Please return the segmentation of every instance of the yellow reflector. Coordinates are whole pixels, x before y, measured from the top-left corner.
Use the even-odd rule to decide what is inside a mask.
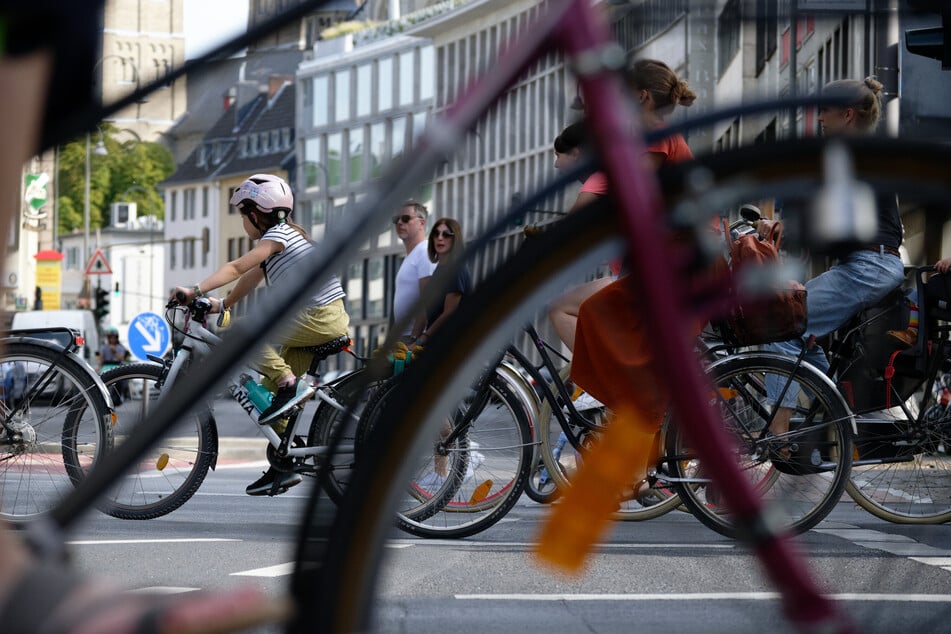
[[[160,471],[164,470],[167,465],[169,461],[169,455],[166,453],[162,453],[156,461],[156,468]]]
[[[493,484],[493,480],[487,480],[477,486],[470,497],[469,504],[476,504],[482,502],[487,496]]]

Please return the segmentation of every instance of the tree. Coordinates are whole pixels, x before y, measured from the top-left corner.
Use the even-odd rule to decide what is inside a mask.
[[[141,214],[151,214],[160,218],[164,217],[164,200],[155,186],[172,174],[175,168],[174,160],[169,150],[160,144],[151,142],[129,141],[121,142],[115,138],[120,132],[112,124],[104,123],[100,126],[108,156],[90,155],[90,229],[108,226],[110,204],[121,201],[136,202]],[[59,171],[58,229],[61,234],[84,228],[86,149],[86,135],[82,136],[60,148]],[[89,138],[94,145],[99,140],[96,133]]]

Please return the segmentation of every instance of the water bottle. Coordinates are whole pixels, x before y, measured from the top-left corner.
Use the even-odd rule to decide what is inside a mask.
[[[271,404],[273,397],[272,393],[249,376],[245,375],[243,383],[244,388],[247,390],[249,398],[259,412],[265,411]]]

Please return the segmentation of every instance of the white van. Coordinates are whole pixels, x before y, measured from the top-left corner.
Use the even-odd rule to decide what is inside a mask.
[[[88,310],[50,310],[46,311],[27,311],[14,313],[11,330],[28,329],[37,329],[57,327],[66,327],[77,331],[83,336],[85,343],[77,353],[93,368],[98,367],[97,356],[99,349],[99,334],[93,313]]]

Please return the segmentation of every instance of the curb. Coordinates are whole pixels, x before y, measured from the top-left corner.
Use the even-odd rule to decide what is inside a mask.
[[[219,462],[238,462],[251,461],[258,462],[266,460],[266,450],[269,444],[266,438],[260,437],[251,438],[235,437],[219,437],[219,454],[218,458]]]

